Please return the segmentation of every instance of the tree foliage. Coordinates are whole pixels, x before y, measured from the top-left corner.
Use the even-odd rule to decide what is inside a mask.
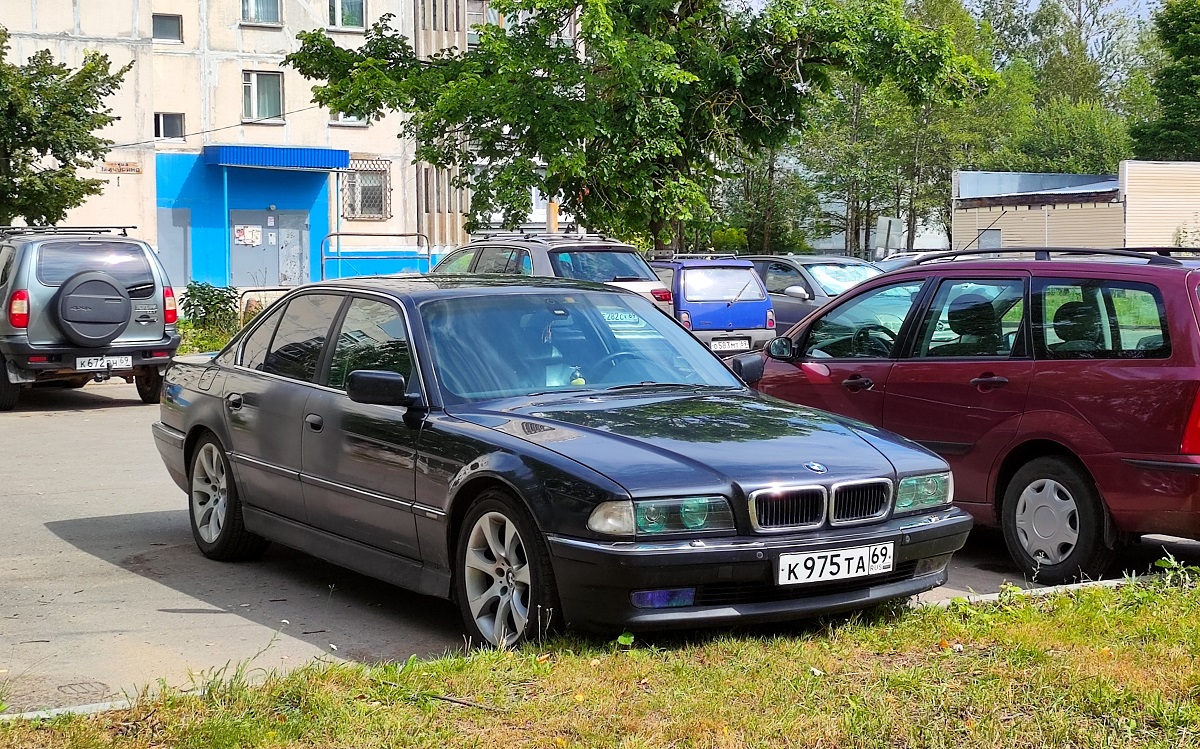
[[[1200,77],[1200,0],[1166,0],[1155,15],[1154,24],[1157,37],[1163,48],[1165,60],[1152,78],[1152,88],[1160,109],[1156,118],[1135,125],[1132,131],[1138,158],[1154,160],[1200,160],[1200,86],[1196,85]]]
[[[495,210],[509,227],[520,223],[529,213],[531,187],[559,200],[566,210],[592,229],[651,235],[660,246],[678,231],[680,222],[706,216],[713,186],[729,161],[783,143],[807,121],[814,101],[839,72],[872,87],[887,81],[912,101],[964,99],[986,89],[991,79],[971,58],[958,55],[948,34],[910,24],[898,0],[768,0],[761,9],[733,8],[719,0],[494,0],[490,6],[510,22],[480,27],[478,45],[467,50],[450,49],[421,60],[387,17],[369,30],[360,49],[343,49],[322,30],[300,34],[301,49],[287,59],[301,74],[318,82],[313,99],[331,109],[362,115],[394,110],[409,113],[403,133],[417,140],[417,158],[455,172],[459,185],[473,191],[468,230],[485,225]]]
[[[8,61],[8,32],[0,26],[0,224],[7,225],[18,217],[30,224],[53,224],[63,219],[67,211],[103,190],[104,180],[80,177],[79,172],[104,156],[113,143],[95,133],[117,119],[103,101],[118,88],[132,63],[112,72],[107,55],[87,51],[80,67],[74,70],[55,62],[49,50],[38,50],[24,65]]]

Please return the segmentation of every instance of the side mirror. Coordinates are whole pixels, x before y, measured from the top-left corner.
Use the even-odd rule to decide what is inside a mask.
[[[407,392],[407,384],[404,376],[394,372],[378,370],[356,370],[349,374],[346,384],[346,392],[351,401],[360,403],[393,406],[414,406],[417,400]]]
[[[803,301],[807,301],[811,299],[811,295],[809,293],[804,287],[797,285],[793,285],[785,288],[783,293],[787,296]]]
[[[730,367],[734,373],[746,383],[751,385],[761,380],[765,370],[765,357],[759,352],[736,355],[730,359]]]
[[[768,342],[765,351],[770,358],[781,361],[792,361],[795,357],[795,349],[794,344],[791,338],[784,336],[774,338]]]

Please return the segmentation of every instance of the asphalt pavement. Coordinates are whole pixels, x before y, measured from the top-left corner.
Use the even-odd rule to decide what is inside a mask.
[[[196,549],[189,530],[185,495],[166,475],[149,432],[159,409],[140,403],[132,384],[106,383],[75,390],[48,388],[25,392],[15,411],[0,414],[0,483],[5,521],[0,524],[0,700],[12,712],[102,702],[132,696],[161,682],[186,689],[200,689],[207,677],[244,666],[254,673],[293,667],[321,657],[373,662],[432,656],[464,647],[458,610],[448,601],[417,595],[274,544],[261,561],[227,565],[207,560]],[[953,562],[950,584],[924,595],[929,600],[994,591],[1007,580],[1027,588],[1005,554],[999,533],[978,530]],[[1165,547],[1185,561],[1200,564],[1200,544],[1153,537],[1123,557],[1122,570],[1146,571]]]

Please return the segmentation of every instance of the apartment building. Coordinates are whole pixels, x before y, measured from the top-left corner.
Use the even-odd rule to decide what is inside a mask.
[[[119,92],[108,101],[120,119],[102,133],[116,144],[93,175],[108,181],[105,191],[72,212],[64,224],[137,225],[136,234],[156,244],[175,286],[193,280],[240,286],[291,285],[325,277],[426,269],[426,256],[466,240],[461,228],[468,197],[450,186],[448,174],[413,162],[413,143],[398,137],[402,121],[396,114],[366,121],[334,113],[311,103],[311,83],[283,65],[284,56],[298,48],[297,31],[322,28],[346,47],[361,44],[366,28],[386,13],[423,55],[448,46],[467,47],[469,26],[485,19],[482,0],[0,0],[0,23],[11,33],[9,60],[22,61],[38,49],[50,49],[58,60],[77,67],[86,49],[104,51],[116,66],[135,63]]]

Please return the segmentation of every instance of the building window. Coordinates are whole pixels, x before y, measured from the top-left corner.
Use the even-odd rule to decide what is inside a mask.
[[[282,99],[282,73],[250,72],[243,72],[243,120],[252,120],[282,119],[283,114]]]
[[[349,219],[362,219],[383,220],[391,217],[390,161],[381,159],[373,160],[354,159],[349,162],[351,171],[343,175],[342,201],[343,205],[343,217]]]
[[[242,0],[242,21],[250,23],[281,24],[280,0]]]
[[[182,17],[178,15],[168,15],[152,14],[152,37],[155,42],[169,42],[182,43]]]
[[[466,0],[466,13],[467,39],[468,49],[477,46],[479,38],[479,31],[474,27],[483,26],[486,22],[486,8],[484,0]]]
[[[354,115],[337,112],[332,112],[330,118],[330,123],[335,124],[353,126],[365,126],[369,124],[369,119]]]
[[[185,138],[184,117],[183,113],[155,113],[154,118],[154,133],[156,138],[182,140]]]
[[[329,0],[329,22],[331,26],[342,28],[365,28],[365,0]]]
[[[457,214],[469,212],[469,193],[465,190],[454,187],[451,172],[423,165],[417,186],[418,211],[428,214]]]

